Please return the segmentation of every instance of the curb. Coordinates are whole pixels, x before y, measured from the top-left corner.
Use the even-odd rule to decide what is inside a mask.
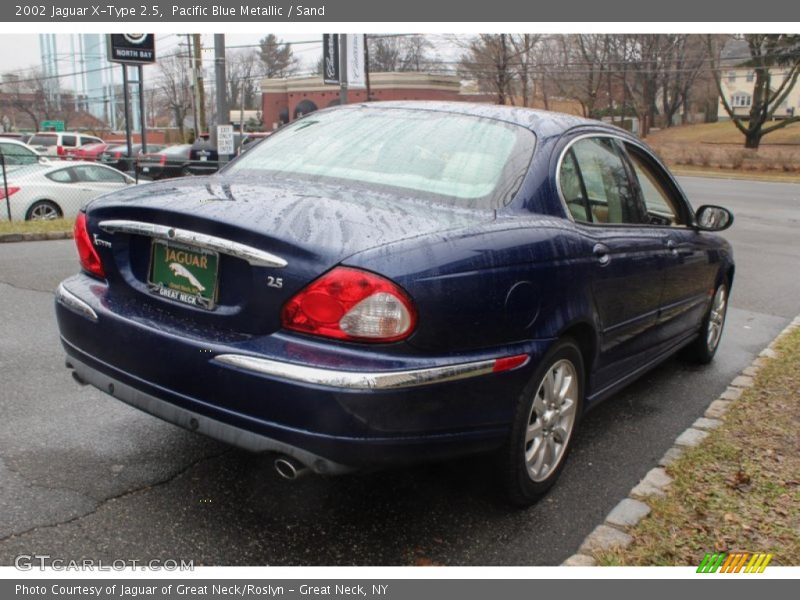
[[[0,243],[24,242],[29,241],[40,241],[57,240],[72,239],[73,235],[71,231],[66,231],[64,232],[52,232],[30,233],[18,233],[0,234]]]
[[[658,462],[658,466],[650,470],[640,482],[630,490],[627,497],[619,502],[596,528],[583,540],[577,552],[563,562],[561,566],[596,566],[596,561],[591,554],[600,551],[624,548],[634,542],[629,530],[637,525],[651,510],[646,502],[649,497],[663,496],[672,481],[664,468],[682,455],[685,450],[698,445],[709,435],[709,431],[721,425],[729,406],[739,399],[746,388],[753,387],[753,378],[769,359],[776,357],[775,345],[779,340],[800,327],[800,315],[793,319],[751,363],[742,373],[734,378],[724,392],[708,406],[703,416],[682,432]]]

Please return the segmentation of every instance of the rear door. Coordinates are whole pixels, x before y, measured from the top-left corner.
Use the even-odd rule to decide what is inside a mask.
[[[644,222],[646,215],[619,142],[611,137],[599,135],[581,138],[574,142],[563,157],[559,178],[563,197],[580,233],[584,236],[593,255],[592,287],[600,332],[600,357],[597,366],[596,388],[617,380],[645,362],[654,353],[657,342],[654,335],[663,283],[662,267],[664,248],[660,232],[647,227]]]

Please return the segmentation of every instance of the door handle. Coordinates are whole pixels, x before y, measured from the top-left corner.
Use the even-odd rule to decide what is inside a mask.
[[[596,243],[593,248],[593,253],[601,266],[605,266],[609,264],[611,259],[610,253],[610,249],[606,245],[601,243]]]
[[[666,246],[673,256],[677,256],[678,254],[678,249],[677,244],[674,240],[670,239],[666,242]]]

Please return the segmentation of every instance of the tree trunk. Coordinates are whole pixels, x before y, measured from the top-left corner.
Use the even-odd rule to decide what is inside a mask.
[[[750,131],[746,134],[745,138],[745,142],[744,147],[750,149],[759,149],[760,142],[762,135],[759,127],[759,130],[754,131]]]

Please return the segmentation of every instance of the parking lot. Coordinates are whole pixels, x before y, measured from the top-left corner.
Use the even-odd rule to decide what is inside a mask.
[[[330,479],[311,476],[292,483],[278,479],[268,457],[247,454],[169,425],[108,398],[94,389],[78,387],[65,368],[52,309],[54,286],[78,268],[72,241],[0,244],[0,517],[0,564],[9,565],[18,554],[40,553],[64,559],[185,559],[208,565],[554,565],[565,559],[613,506],[651,468],[681,431],[694,421],[745,365],[800,311],[800,280],[796,274],[800,257],[800,185],[685,177],[681,182],[695,206],[709,202],[733,209],[737,222],[725,235],[732,241],[738,268],[725,335],[715,363],[703,368],[672,359],[590,413],[583,422],[567,469],[553,492],[527,511],[509,509],[496,489],[490,457]]]

